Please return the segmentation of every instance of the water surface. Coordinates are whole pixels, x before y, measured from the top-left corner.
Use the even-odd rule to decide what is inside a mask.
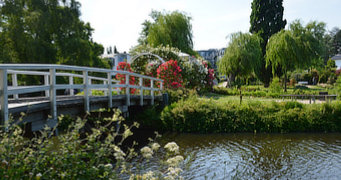
[[[189,163],[183,167],[183,177],[186,179],[288,179],[341,179],[341,134],[300,134],[212,134],[208,135],[190,134],[165,135],[161,142],[175,141],[180,146],[181,154],[185,156],[185,161]]]

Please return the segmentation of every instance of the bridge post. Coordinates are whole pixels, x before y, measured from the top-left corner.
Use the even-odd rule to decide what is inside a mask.
[[[160,94],[162,94],[163,86],[163,82],[161,80],[160,82]]]
[[[47,86],[49,85],[49,75],[44,75],[44,85]],[[50,96],[49,91],[50,90],[46,90],[45,93],[45,97],[49,97]]]
[[[74,84],[73,81],[73,76],[69,76],[69,85],[73,85]],[[71,97],[72,96],[74,95],[74,89],[70,88],[72,89],[69,89]]]
[[[84,91],[84,111],[86,112],[90,112],[90,108],[89,95],[89,82],[88,71],[83,71],[83,79],[84,89],[83,87]]]
[[[112,100],[112,75],[110,71],[108,74],[107,72],[108,84],[108,107],[111,108],[113,107]]]
[[[130,92],[129,81],[130,79],[129,74],[126,74],[126,84],[125,82],[126,86],[126,105],[129,106],[130,106]]]
[[[143,101],[143,77],[140,77],[139,79],[140,93],[140,106],[143,106],[144,102]]]
[[[154,105],[154,90],[152,89],[151,92],[151,105]],[[151,80],[151,88],[153,88],[154,88],[154,80]]]
[[[89,80],[88,85],[90,85],[92,84],[92,79],[90,78],[88,78],[88,82]],[[92,97],[92,90],[90,88],[88,93],[90,97],[91,95]]]
[[[9,124],[9,120],[8,103],[8,92],[7,75],[7,69],[0,69],[0,99],[1,111],[0,109],[1,120],[0,125],[4,125],[4,126],[6,130]]]
[[[50,87],[49,91],[50,99],[50,111],[52,119],[49,119],[47,123],[49,126],[50,127],[54,128],[57,124],[57,110],[56,93],[56,69],[54,68],[52,68],[49,70],[50,74]]]
[[[17,75],[18,74],[14,73],[12,75],[12,85],[13,87],[17,87],[18,86],[17,79]],[[15,100],[18,100],[19,97],[18,94],[14,94],[13,97]]]

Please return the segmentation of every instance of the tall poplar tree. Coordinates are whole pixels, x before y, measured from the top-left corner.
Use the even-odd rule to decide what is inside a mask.
[[[250,32],[253,33],[258,34],[263,40],[261,43],[263,58],[261,70],[257,74],[258,78],[263,82],[266,88],[269,84],[272,73],[270,66],[266,67],[266,63],[264,58],[266,51],[266,46],[270,37],[274,34],[285,28],[286,23],[287,23],[285,19],[283,19],[283,10],[284,12],[283,4],[283,0],[253,0],[251,6],[252,10],[250,18],[250,25],[251,23]]]

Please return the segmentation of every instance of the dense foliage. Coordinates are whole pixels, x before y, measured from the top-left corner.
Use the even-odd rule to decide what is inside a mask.
[[[283,133],[288,132],[341,132],[341,103],[337,102],[329,104],[304,105],[297,102],[285,102],[281,103],[271,102],[266,103],[257,101],[252,101],[239,105],[238,101],[219,102],[219,100],[207,99],[193,97],[186,100],[182,100],[169,106],[164,109],[161,115],[161,119],[166,127],[170,130],[178,132],[198,132],[202,133],[235,132],[279,132]]]
[[[285,19],[283,19],[283,10],[284,12],[283,4],[283,0],[253,0],[251,7],[252,11],[250,17],[250,32],[257,34],[262,38],[261,46],[262,50],[262,57],[264,57],[266,52],[266,46],[270,37],[274,34],[285,28],[286,23],[287,23]],[[266,66],[265,60],[263,59],[261,67],[261,70],[257,72],[257,77],[263,82],[265,86],[268,86],[271,78],[272,72],[270,68]]]
[[[40,63],[55,64],[53,63],[63,64],[100,67],[109,67],[107,63],[103,61],[99,58],[103,51],[103,46],[92,41],[92,36],[93,30],[89,23],[85,23],[80,20],[80,3],[75,0],[3,0],[0,4],[0,63]]]
[[[187,53],[191,55],[196,55],[195,51],[193,51],[192,28],[191,22],[191,17],[182,12],[176,11],[169,13],[163,12],[153,11],[150,15],[153,20],[152,22],[147,20],[142,24],[143,28],[141,33],[141,37],[139,39],[140,44],[148,44],[154,47],[156,47],[160,45],[165,46],[169,45],[169,46],[178,48],[183,52]]]
[[[140,125],[137,122],[130,126],[124,124],[123,119],[117,110],[111,118],[104,118],[100,116],[94,119],[90,118],[86,119],[69,119],[67,124],[70,124],[62,134],[55,136],[50,133],[55,130],[46,128],[32,138],[26,138],[22,135],[25,134],[24,129],[16,125],[11,126],[8,132],[3,131],[3,126],[0,130],[0,179],[103,179],[181,179],[180,173],[181,171],[180,166],[184,159],[179,153],[179,147],[175,142],[170,142],[162,147],[151,139],[149,144],[138,150],[135,143],[130,147],[126,145],[127,138],[131,138],[135,129]],[[160,159],[160,161],[155,168],[146,167],[146,163],[142,168],[141,162],[146,161],[154,157]],[[132,164],[134,158],[139,160]],[[65,119],[61,117],[59,124]],[[161,151],[163,156],[157,157]],[[155,137],[160,137],[157,133]]]
[[[225,51],[225,55],[223,57],[219,62],[219,73],[229,75],[231,74],[237,77],[242,78],[247,78],[254,72],[258,71],[261,65],[262,58],[262,54],[260,44],[260,39],[257,35],[245,34],[240,32],[231,35],[231,39],[229,45]]]

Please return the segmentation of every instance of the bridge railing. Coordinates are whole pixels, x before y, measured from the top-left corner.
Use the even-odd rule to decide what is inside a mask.
[[[126,100],[126,105],[129,106],[131,94],[130,88],[139,89],[140,101],[141,107],[144,103],[143,95],[146,90],[150,91],[151,99],[151,104],[154,104],[155,92],[161,92],[162,88],[163,80],[139,74],[126,71],[115,71],[108,69],[75,66],[63,65],[35,64],[0,64],[0,110],[1,120],[0,124],[7,126],[9,113],[8,108],[8,100],[9,96],[13,96],[14,99],[19,99],[19,94],[24,94],[38,92],[45,92],[45,96],[49,98],[51,113],[51,118],[55,120],[57,119],[57,90],[69,90],[69,95],[74,95],[74,89],[79,89],[83,91],[84,107],[84,111],[90,111],[90,101],[89,96],[91,96],[91,90],[95,89],[104,91],[108,98],[108,107],[110,108],[113,106],[112,101],[113,97],[111,92],[115,91],[120,92],[119,88],[125,88]],[[42,85],[19,86],[17,74],[40,76],[44,76],[44,84]],[[70,78],[68,84],[56,84],[56,76],[61,76]],[[119,84],[120,82],[112,77],[116,74],[121,74],[125,76],[125,84]],[[130,84],[129,82],[131,75],[139,80],[139,84]],[[89,73],[95,73],[106,74],[106,78],[95,76],[94,75],[90,76]],[[74,84],[74,78],[82,78],[82,84]],[[144,78],[150,81],[150,86],[147,87],[143,85]],[[93,84],[92,80],[101,81],[103,84]],[[12,85],[8,85],[9,80],[7,76],[11,75]],[[155,82],[159,83],[159,87],[155,86]],[[73,72],[80,72],[83,74],[78,74]],[[65,71],[72,71],[70,72],[63,72]]]

